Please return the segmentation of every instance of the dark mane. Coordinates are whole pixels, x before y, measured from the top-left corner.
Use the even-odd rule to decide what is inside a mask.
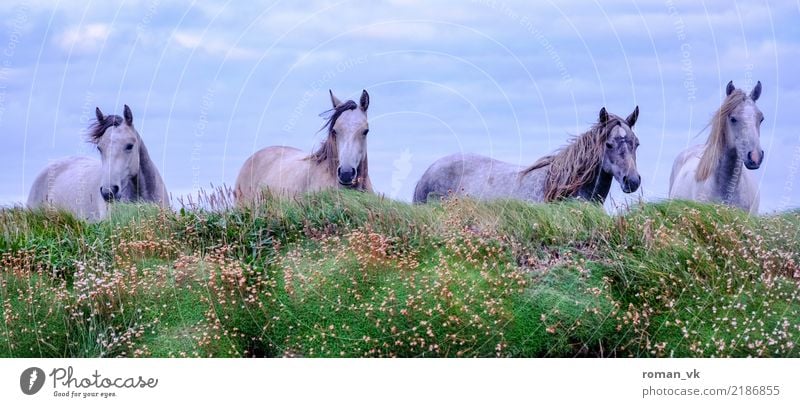
[[[328,161],[329,170],[335,175],[338,165],[337,160],[338,152],[336,143],[332,136],[334,126],[339,117],[346,111],[356,109],[357,105],[353,100],[349,100],[324,113],[325,114],[332,112],[326,123],[320,129],[328,128],[328,133],[326,138],[317,151],[312,154],[309,158],[318,164]]]
[[[549,166],[545,183],[544,196],[546,202],[553,201],[574,196],[582,186],[597,178],[600,164],[603,158],[605,143],[608,138],[610,130],[624,122],[621,118],[610,113],[608,119],[605,123],[596,123],[588,131],[571,139],[569,144],[552,154],[542,157],[532,165],[521,172],[522,177],[534,170]]]
[[[121,116],[115,115],[108,115],[101,121],[96,120],[89,126],[87,138],[89,142],[93,143],[97,143],[104,134],[108,128],[118,126],[122,124],[124,120]]]

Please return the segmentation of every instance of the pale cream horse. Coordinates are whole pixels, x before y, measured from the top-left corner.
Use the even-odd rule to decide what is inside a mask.
[[[760,198],[757,184],[752,174],[743,169],[754,170],[759,168],[764,158],[764,152],[760,146],[760,126],[764,119],[763,115],[755,103],[760,96],[762,87],[759,81],[749,95],[740,89],[736,89],[731,80],[726,87],[726,98],[711,120],[711,132],[705,144],[691,147],[679,154],[674,163],[670,180],[669,198],[722,203],[737,207],[756,215],[758,211]]]
[[[372,192],[372,187],[368,172],[367,145],[367,135],[369,130],[367,116],[369,94],[363,90],[358,106],[352,99],[343,103],[330,92],[333,109],[328,112],[330,116],[323,128],[327,127],[328,134],[326,139],[318,150],[310,155],[296,148],[281,146],[267,147],[256,152],[245,161],[237,177],[235,191],[236,201],[241,204],[251,203],[261,197],[264,191],[286,197],[333,187],[341,187]]]
[[[165,207],[169,207],[169,199],[167,191],[159,172],[151,160],[144,142],[134,127],[132,113],[129,107],[125,104],[123,117],[116,115],[104,115],[98,107],[96,111],[96,122],[91,125],[88,138],[89,142],[95,144],[101,156],[101,160],[80,156],[67,157],[50,164],[37,176],[31,188],[27,202],[29,208],[49,206],[67,210],[79,217],[91,220],[100,220],[106,216],[108,204],[114,201],[132,202],[134,201],[153,202]]]

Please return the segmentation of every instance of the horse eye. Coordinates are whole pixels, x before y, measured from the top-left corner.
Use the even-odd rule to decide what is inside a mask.
[[[133,144],[127,144],[125,148],[126,151],[131,151],[133,148]]]
[[[764,121],[764,117],[761,117],[760,119],[760,123],[762,123]]]
[[[737,123],[737,119],[734,117],[730,117],[731,124],[732,122],[733,124]]]
[[[96,146],[97,150],[100,152],[102,152],[101,148],[99,147],[101,146]]]
[[[609,142],[606,142],[606,147],[610,149],[613,148],[613,143]]]
[[[365,136],[369,133],[369,129],[365,129],[363,133],[364,137]]]

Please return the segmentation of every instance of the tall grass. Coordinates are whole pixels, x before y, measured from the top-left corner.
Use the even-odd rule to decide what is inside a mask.
[[[223,191],[186,202],[177,214],[146,205],[115,205],[106,221],[90,224],[58,211],[11,209],[0,210],[0,300],[4,314],[0,332],[0,355],[8,357],[260,357],[296,356],[313,357],[530,357],[797,356],[796,342],[800,331],[800,212],[755,218],[731,208],[678,201],[639,205],[618,216],[609,216],[598,206],[577,202],[537,205],[514,201],[484,203],[458,199],[418,207],[362,193],[334,190],[291,200],[266,199],[255,208],[237,208]]]

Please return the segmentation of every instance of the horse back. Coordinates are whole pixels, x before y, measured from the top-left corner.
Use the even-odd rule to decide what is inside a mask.
[[[27,202],[28,208],[37,208],[42,206],[49,205],[72,212],[77,216],[92,219],[99,219],[104,215],[105,204],[99,192],[101,162],[88,157],[76,156],[62,159],[54,162],[45,167],[37,176],[30,190]]]
[[[527,199],[526,191],[520,191],[522,167],[481,155],[471,154],[454,154],[442,158],[433,163],[426,171],[416,185],[413,199],[414,203],[423,203],[431,199],[437,199],[451,195],[469,196],[476,199],[488,200],[502,198],[516,198]]]
[[[670,177],[668,194],[670,197],[687,198],[691,196],[682,196],[687,194],[680,193],[680,196],[675,196],[676,192],[676,181],[678,190],[684,190],[690,186],[683,184],[697,182],[694,178],[704,146],[702,145],[696,145],[683,150],[674,160]]]
[[[292,147],[282,146],[272,146],[261,149],[248,158],[243,165],[237,177],[235,191],[235,196],[238,202],[252,201],[258,197],[264,189],[268,189],[274,193],[285,195],[304,192],[308,189],[308,185],[315,179],[315,174],[309,174],[313,163],[303,151]]]

